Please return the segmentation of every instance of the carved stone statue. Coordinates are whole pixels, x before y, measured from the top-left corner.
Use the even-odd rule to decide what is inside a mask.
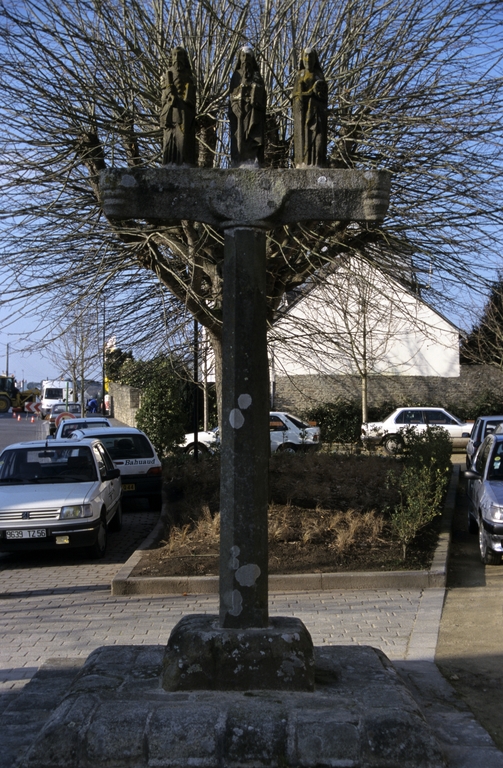
[[[327,140],[328,92],[326,82],[315,50],[307,47],[303,52],[298,74],[295,79],[293,94],[294,140],[294,160],[296,166],[326,166]]]
[[[169,66],[162,79],[162,106],[160,120],[160,124],[163,131],[163,164],[183,164],[196,165],[196,136],[195,131],[196,89],[191,67],[186,51],[180,47],[176,47],[171,50]]]
[[[266,114],[266,103],[267,99],[265,85],[251,47],[246,46],[241,49],[236,69],[231,79],[230,88],[230,108],[229,113],[231,137],[231,160],[233,165],[246,164],[258,164],[263,162],[264,154]]]

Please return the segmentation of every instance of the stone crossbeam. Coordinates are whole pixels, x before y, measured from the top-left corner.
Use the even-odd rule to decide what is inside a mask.
[[[365,171],[315,168],[277,169],[243,167],[235,169],[214,169],[175,166],[158,168],[111,169],[103,172],[101,178],[101,194],[105,213],[110,220],[141,219],[156,225],[169,226],[177,225],[182,219],[202,222],[220,229],[250,226],[270,228],[309,220],[378,222],[383,219],[389,202],[390,174],[386,171]]]

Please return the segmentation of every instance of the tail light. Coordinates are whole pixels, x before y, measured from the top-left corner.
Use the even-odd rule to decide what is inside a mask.
[[[162,467],[153,467],[148,470],[147,475],[161,475],[162,473]]]

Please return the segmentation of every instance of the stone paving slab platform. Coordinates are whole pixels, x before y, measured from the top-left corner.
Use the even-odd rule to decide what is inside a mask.
[[[117,646],[99,648],[91,654],[59,705],[46,722],[33,744],[18,764],[19,768],[154,768],[199,766],[203,768],[284,767],[312,768],[319,766],[354,768],[440,768],[446,764],[437,740],[401,677],[383,653],[368,646],[345,646],[316,648],[316,687],[314,692],[245,691],[241,692],[194,691],[170,693],[161,688],[161,667],[165,649],[161,646]]]

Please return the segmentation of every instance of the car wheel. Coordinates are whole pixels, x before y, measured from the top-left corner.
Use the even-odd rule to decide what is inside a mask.
[[[92,558],[102,558],[106,552],[108,535],[105,515],[104,511],[100,518],[100,522],[95,543],[87,549],[87,555]]]
[[[11,403],[9,399],[5,396],[0,396],[0,413],[7,413],[11,407]]]
[[[285,444],[280,445],[277,450],[277,452],[279,452],[287,454],[295,454],[297,449],[295,445],[289,443],[285,443]]]
[[[382,444],[386,452],[392,455],[395,455],[402,452],[404,447],[403,439],[398,435],[387,435],[384,439]]]
[[[118,507],[114,516],[110,522],[108,527],[109,531],[114,532],[119,532],[122,528],[122,505],[119,501]]]
[[[478,529],[479,527],[479,544],[481,560],[484,564],[491,565],[499,565],[501,562],[501,553],[493,551],[490,547],[488,541],[487,533],[485,530],[481,519],[480,518]]]
[[[202,444],[198,442],[198,456],[203,456],[208,453],[208,449]],[[185,449],[185,453],[191,456],[194,456],[195,452],[195,444],[191,444]]]

